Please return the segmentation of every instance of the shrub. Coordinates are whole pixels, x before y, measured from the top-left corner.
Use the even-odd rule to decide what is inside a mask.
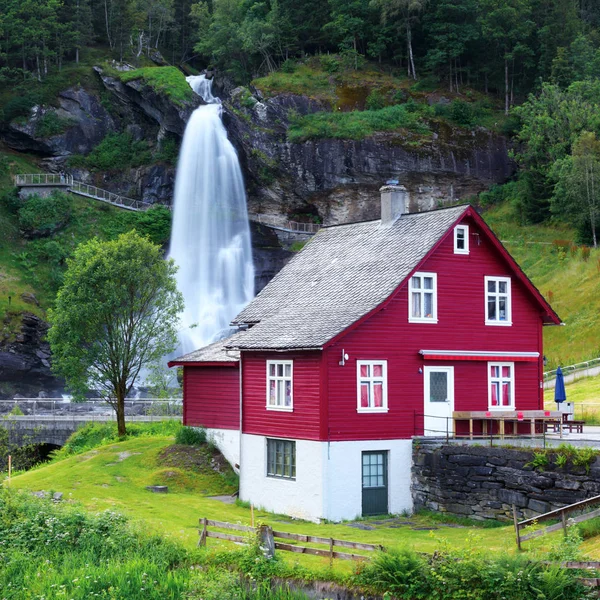
[[[194,97],[194,93],[186,80],[185,76],[177,67],[169,66],[161,67],[147,67],[118,73],[118,77],[125,83],[136,80],[141,80],[155,91],[167,97],[175,104],[179,106],[183,106],[188,102],[192,101]]]
[[[49,197],[45,198],[35,195],[29,196],[18,212],[19,227],[26,237],[43,236],[49,235],[64,226],[70,221],[72,208],[72,200],[70,196],[60,192],[53,192]]]
[[[297,63],[293,60],[291,59],[287,59],[280,65],[280,70],[284,72],[284,73],[288,73],[290,74],[295,72],[297,67]]]
[[[475,118],[475,112],[472,104],[461,100],[454,100],[450,106],[450,118],[459,125],[467,127],[472,126]]]
[[[340,61],[339,57],[335,55],[323,54],[319,58],[321,68],[328,73],[333,74],[340,70]]]
[[[174,137],[166,137],[161,141],[160,146],[154,157],[157,162],[163,162],[172,165],[176,165],[177,163],[179,151],[179,145],[177,141]]]
[[[175,439],[177,444],[196,446],[204,444],[207,440],[206,433],[204,429],[189,427],[181,427],[176,433]]]
[[[366,99],[366,108],[369,110],[378,110],[383,108],[386,104],[386,100],[384,95],[381,91],[377,89],[373,89],[369,94]]]
[[[74,124],[72,119],[61,117],[53,111],[48,111],[39,119],[38,119],[35,125],[35,132],[38,137],[45,138],[60,134],[65,131]]]
[[[121,170],[150,163],[151,155],[148,145],[145,141],[137,141],[128,132],[123,133],[110,133],[89,153],[85,159],[84,164],[89,168],[102,171]]]
[[[0,203],[7,208],[10,213],[16,215],[20,209],[24,204],[23,200],[20,198],[18,188],[15,187],[10,189],[0,196]]]
[[[302,116],[291,114],[288,132],[288,137],[291,142],[301,142],[309,139],[328,138],[353,139],[359,140],[379,131],[391,131],[403,129],[421,134],[429,134],[429,129],[419,115],[420,108],[413,112],[407,102],[403,105],[389,106],[379,110],[372,110],[334,113],[322,112],[314,113]]]
[[[584,262],[588,261],[590,256],[591,250],[589,246],[582,246],[581,251],[581,255]]]

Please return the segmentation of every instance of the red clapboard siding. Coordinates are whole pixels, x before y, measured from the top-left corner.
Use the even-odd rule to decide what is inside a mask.
[[[187,426],[200,426],[208,428],[227,429],[239,429],[239,368],[230,366],[226,367],[184,367],[184,408],[183,423]]]
[[[540,381],[542,355],[541,334],[542,320],[539,306],[484,235],[473,235],[480,232],[471,220],[466,220],[470,227],[470,255],[455,255],[453,251],[453,236],[449,235],[430,258],[418,267],[418,271],[437,273],[438,324],[408,323],[408,288],[402,287],[387,306],[344,336],[323,352],[328,371],[327,377],[329,396],[329,438],[333,440],[348,440],[406,438],[423,432],[423,409],[424,381],[419,369],[427,365],[455,367],[455,410],[488,410],[488,392],[487,361],[425,361],[419,353],[420,349],[522,352],[540,352],[539,362],[515,362],[515,386],[516,408],[522,410],[543,408],[543,398]],[[356,360],[388,360],[388,413],[378,414],[357,413]],[[507,276],[512,278],[512,326],[485,326],[484,276]],[[339,365],[342,348],[350,357],[343,367]]]
[[[242,433],[314,440],[321,439],[321,409],[320,402],[321,380],[321,351],[309,352],[271,353],[242,352],[242,382],[244,403]],[[293,360],[293,412],[283,412],[266,409],[267,390],[266,383],[267,379],[266,360]]]

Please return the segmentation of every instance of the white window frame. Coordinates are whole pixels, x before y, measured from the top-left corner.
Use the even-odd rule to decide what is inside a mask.
[[[454,229],[454,254],[458,254],[469,255],[469,225],[457,225]],[[462,231],[464,235],[464,248],[458,248],[458,234]]]
[[[515,410],[515,362],[487,362],[488,394],[488,406],[490,411],[500,411]],[[501,402],[502,384],[505,381],[510,382],[510,396],[511,404],[508,406],[504,406],[500,405],[496,406],[492,406],[492,384],[498,382],[499,384],[499,394],[498,401]],[[504,378],[502,375],[502,367],[510,367],[510,378]],[[499,377],[492,377],[491,372],[491,367],[498,367],[500,373]]]
[[[290,412],[293,412],[293,360],[268,360],[266,366],[266,406],[267,410]],[[277,391],[279,387],[276,382],[283,381],[284,383],[283,389],[285,390],[285,381],[290,380],[290,406],[286,406],[278,402]],[[276,375],[271,377],[270,372],[270,366],[275,365],[277,370],[277,365],[283,365],[285,374],[285,366],[290,365],[290,377]],[[270,383],[273,379],[276,383],[276,404],[270,404]],[[283,402],[286,400],[283,397]]]
[[[297,457],[296,453],[297,449],[296,441],[287,439],[275,438],[265,438],[266,442],[265,447],[265,453],[266,477],[290,481],[295,481],[297,473]],[[291,456],[292,460],[290,466],[290,474],[270,472],[269,449],[270,445],[274,446],[278,443],[282,443],[284,446],[288,445],[292,449]],[[282,464],[283,470],[285,470],[285,460]],[[277,468],[277,463],[275,459],[273,463]]]
[[[387,370],[387,360],[357,360],[357,413],[384,413],[388,412],[388,393]],[[372,396],[373,383],[381,381],[383,385],[382,390],[382,407],[361,407],[361,383],[368,382],[370,386],[370,398]],[[361,366],[370,366],[371,368],[376,365],[382,366],[382,377],[376,377],[372,375],[366,377],[362,377],[360,372]]]
[[[412,323],[438,323],[437,312],[437,273],[421,272],[416,272],[410,276],[408,286],[408,309],[409,307],[408,321]],[[423,297],[425,293],[432,293],[433,296],[432,301],[432,317],[413,317],[413,293],[419,293],[421,298],[421,306],[423,306]],[[413,278],[418,277],[425,278],[430,276],[433,280],[433,288],[431,291],[427,290],[427,292],[422,288],[418,290],[413,290]]]
[[[512,326],[512,304],[511,281],[511,277],[486,276],[484,279],[484,304],[485,324],[493,326]],[[496,315],[499,315],[498,299],[501,295],[506,296],[506,320],[493,319],[489,319],[488,306],[488,301],[490,296],[494,297],[496,301]],[[488,283],[494,281],[497,285],[502,282],[507,283],[507,290],[506,294],[501,294],[498,291],[494,292],[488,292]]]

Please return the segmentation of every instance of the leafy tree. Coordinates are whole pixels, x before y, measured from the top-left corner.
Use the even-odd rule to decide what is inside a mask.
[[[557,181],[552,202],[552,211],[570,221],[579,229],[580,235],[584,234],[586,228],[590,228],[594,247],[598,246],[596,229],[600,212],[600,142],[597,138],[595,133],[583,131],[573,146],[572,154],[557,162],[554,167]]]
[[[483,36],[493,42],[499,50],[504,66],[505,100],[505,113],[508,114],[511,103],[511,91],[513,87],[515,68],[515,63],[518,58],[531,53],[531,49],[526,42],[534,27],[534,23],[531,18],[531,0],[480,0],[481,15],[480,20]],[[510,69],[512,65],[512,76],[510,76]]]
[[[450,92],[459,90],[459,61],[465,54],[469,43],[479,37],[479,29],[476,22],[477,8],[475,0],[435,0],[426,16],[426,27],[430,41],[426,58],[428,66],[447,78]]]
[[[549,201],[553,194],[556,179],[553,167],[555,162],[563,159],[571,153],[572,146],[583,131],[600,131],[600,83],[575,83],[566,90],[561,90],[557,85],[544,84],[541,91],[537,96],[531,95],[525,104],[513,110],[524,124],[516,137],[521,143],[520,152],[515,156],[521,167],[520,179],[523,205],[523,213],[527,221],[538,222],[545,220],[549,215]]]
[[[420,15],[427,6],[428,0],[372,0],[381,9],[381,16],[383,23],[393,22],[397,24],[399,31],[404,33],[406,39],[407,51],[407,66],[408,76],[416,80],[417,76],[415,65],[413,47],[413,28]]]
[[[153,366],[176,347],[178,315],[183,309],[183,297],[176,287],[175,276],[176,268],[173,262],[163,260],[158,247],[132,231],[122,235],[113,241],[103,242],[93,239],[77,248],[73,258],[69,260],[63,286],[58,292],[55,308],[48,313],[51,326],[48,336],[53,354],[53,365],[77,398],[83,398],[88,391],[95,390],[114,408],[117,418],[118,432],[121,437],[126,433],[124,403],[142,368]]]

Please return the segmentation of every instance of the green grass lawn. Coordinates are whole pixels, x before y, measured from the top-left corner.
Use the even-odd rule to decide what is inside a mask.
[[[158,455],[173,443],[173,438],[165,436],[141,437],[97,448],[35,469],[12,478],[11,486],[20,489],[62,491],[66,499],[80,502],[87,508],[94,511],[109,509],[117,510],[143,523],[146,529],[175,538],[189,548],[194,547],[198,539],[198,522],[201,517],[249,525],[251,520],[250,508],[241,505],[227,504],[209,497],[214,494],[230,494],[232,489],[219,474],[208,475],[185,471],[162,464]],[[514,544],[513,527],[488,528],[444,523],[425,515],[411,516],[401,520],[410,523],[393,529],[373,522],[380,519],[365,520],[374,528],[367,531],[344,524],[316,524],[267,513],[258,509],[254,511],[256,521],[267,523],[279,530],[383,545],[389,547],[411,546],[421,552],[434,552],[444,539],[454,548],[467,547],[477,537],[477,543],[493,551],[502,550],[512,551]],[[298,560],[305,566],[326,567],[329,561],[318,557],[290,554],[284,556],[293,563]],[[169,495],[156,494],[146,490],[146,485],[169,485]],[[233,548],[232,544],[209,538],[209,548]],[[350,562],[338,561],[336,568],[346,572],[353,568]]]
[[[584,420],[590,424],[600,424],[600,376],[588,377],[566,384],[565,388],[568,401],[575,403],[575,418]],[[554,388],[545,390],[544,395],[545,401],[545,405],[548,409],[555,410],[557,405],[554,401]]]

